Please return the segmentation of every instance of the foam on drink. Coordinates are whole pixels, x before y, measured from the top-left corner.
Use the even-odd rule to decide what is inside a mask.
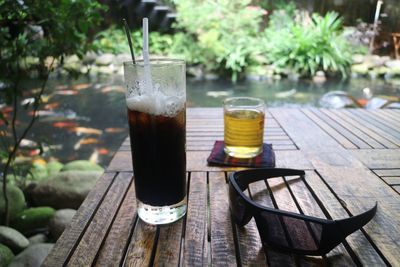
[[[176,115],[180,111],[184,108],[185,104],[185,96],[168,96],[161,92],[162,91],[157,90],[157,91],[136,96],[133,96],[126,99],[127,107],[131,110],[133,110],[153,115],[159,115],[168,117],[172,117]]]

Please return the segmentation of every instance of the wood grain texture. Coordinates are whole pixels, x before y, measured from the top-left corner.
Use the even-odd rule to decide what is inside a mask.
[[[211,265],[216,266],[234,266],[237,264],[236,259],[234,242],[233,237],[232,223],[230,217],[228,198],[228,187],[225,180],[225,173],[221,172],[211,172],[209,175],[210,213],[211,249]]]
[[[377,175],[382,177],[383,176],[400,176],[400,168],[395,168],[397,169],[374,169],[374,171]]]
[[[63,233],[51,251],[49,255],[45,260],[42,265],[47,267],[62,266],[67,261],[83,235],[85,229],[90,222],[91,218],[100,204],[104,194],[106,194],[116,175],[115,173],[105,173],[99,179],[78,210],[76,214],[73,218],[70,224]]]
[[[146,224],[141,220],[139,219],[134,229],[133,235],[127,251],[127,253],[122,266],[136,267],[137,266],[149,266],[152,260],[152,252],[156,243],[155,242],[157,227],[153,225]]]
[[[207,199],[207,172],[191,172],[188,205],[188,210],[187,214],[185,235],[183,249],[183,266],[208,266],[209,253],[207,235],[208,224]]]
[[[260,181],[250,184],[249,189],[250,195],[253,200],[267,207],[276,208],[273,203],[268,189],[264,181]],[[266,259],[268,266],[296,266],[296,257],[290,254],[278,252],[268,248],[264,248]],[[257,232],[258,235],[258,229]]]
[[[125,192],[126,192],[130,183],[132,175],[128,173],[122,173],[118,174],[101,204],[86,230],[83,236],[71,257],[67,265],[68,266],[91,266],[104,239],[122,200]]]
[[[379,135],[388,140],[397,146],[400,146],[400,139],[395,137],[380,127],[378,123],[371,123],[367,121],[360,116],[348,110],[342,110],[341,112],[344,114],[349,118],[356,121],[362,125],[364,125],[370,130],[377,133]]]
[[[391,149],[375,150],[369,149],[371,150],[351,150],[350,153],[354,156],[366,166],[371,169],[388,169],[399,168],[400,164],[400,149]]]
[[[312,163],[318,172],[335,192],[340,199],[345,202],[348,210],[354,214],[360,213],[373,206],[375,201],[379,201],[379,207],[376,217],[364,228],[372,240],[377,244],[378,248],[385,256],[388,262],[394,263],[398,262],[397,256],[395,252],[400,248],[400,226],[399,217],[395,215],[400,209],[398,195],[381,180],[376,178],[364,165],[353,157],[341,146],[327,136],[328,135],[306,118],[297,110],[290,110],[288,109],[283,112],[272,112],[288,133]],[[298,127],[302,128],[305,131],[298,131]]]
[[[100,249],[99,250],[99,254],[96,260],[95,266],[115,266],[116,264],[120,264],[124,257],[125,248],[127,245],[128,240],[129,242],[130,233],[134,227],[135,222],[137,218],[136,210],[135,187],[132,181],[124,199],[121,205],[117,215],[107,236]],[[131,175],[133,174],[129,173],[125,175]]]
[[[160,226],[159,232],[159,236],[157,244],[156,252],[154,258],[154,266],[179,266],[181,247],[181,242],[183,226],[183,219],[181,219],[177,222],[172,224]]]

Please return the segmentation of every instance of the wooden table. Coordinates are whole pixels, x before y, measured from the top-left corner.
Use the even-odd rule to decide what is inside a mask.
[[[207,167],[206,159],[215,140],[223,140],[223,122],[221,109],[189,108],[187,114],[187,169],[189,192],[187,217],[174,224],[158,227],[147,225],[137,218],[129,141],[124,142],[107,169],[80,208],[69,227],[63,234],[46,260],[43,266],[115,266],[122,265],[133,266],[166,265],[202,266],[269,265],[273,266],[322,265],[347,266],[360,265],[371,266],[400,265],[400,110],[372,110],[348,109],[344,110],[271,108],[266,115],[265,141],[273,144],[276,153],[277,167],[300,168],[306,170],[305,180],[288,181],[279,177],[268,182],[268,188],[264,182],[252,183],[249,194],[265,205],[271,205],[271,194],[278,208],[325,218],[340,219],[365,211],[378,201],[378,210],[374,219],[362,229],[347,237],[345,241],[323,257],[304,257],[263,250],[254,219],[242,229],[231,222],[228,206],[226,177],[235,168]]]

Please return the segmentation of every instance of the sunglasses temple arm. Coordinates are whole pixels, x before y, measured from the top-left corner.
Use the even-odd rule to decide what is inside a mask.
[[[273,178],[285,176],[292,176],[296,175],[304,177],[305,173],[303,170],[274,168],[272,169],[254,169],[240,172],[236,173],[232,173],[232,177],[236,177],[236,181],[240,186],[243,189],[247,188],[248,185],[252,183],[260,180]]]
[[[349,235],[362,227],[366,224],[373,218],[376,213],[377,209],[377,202],[374,207],[371,209],[361,214],[354,216],[350,218],[340,220],[336,220],[335,223],[339,226],[343,233],[345,237]]]

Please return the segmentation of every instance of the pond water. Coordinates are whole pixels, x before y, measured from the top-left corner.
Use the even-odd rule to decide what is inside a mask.
[[[44,158],[54,157],[63,163],[76,159],[89,159],[105,166],[109,163],[114,153],[128,134],[124,96],[123,78],[119,76],[90,77],[86,76],[75,80],[66,78],[54,77],[49,80],[44,99],[44,103],[39,112],[40,116],[27,139],[43,143],[45,148]],[[285,106],[290,107],[319,106],[318,101],[324,93],[334,90],[344,90],[357,97],[361,97],[363,88],[367,87],[371,88],[375,95],[383,94],[388,95],[399,95],[399,88],[380,80],[354,79],[347,82],[337,81],[329,81],[320,86],[308,81],[291,81],[287,79],[278,81],[247,81],[234,84],[229,81],[198,81],[187,79],[187,93],[188,107],[220,107],[223,99],[229,96],[250,96],[262,98],[269,107]],[[30,82],[29,86],[34,92],[39,86],[36,82]],[[22,122],[27,121],[27,117],[22,116]],[[29,99],[30,95],[26,95],[24,99]],[[30,151],[31,155],[35,155],[35,151]]]

